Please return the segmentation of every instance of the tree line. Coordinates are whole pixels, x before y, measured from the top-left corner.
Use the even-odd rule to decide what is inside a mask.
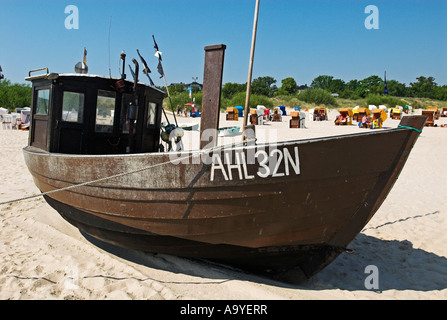
[[[434,77],[427,77],[423,76],[417,77],[415,81],[407,85],[396,80],[385,80],[377,75],[373,75],[361,80],[351,80],[347,82],[328,75],[320,75],[311,81],[310,86],[304,85],[298,86],[294,78],[290,77],[283,79],[280,86],[274,78],[269,76],[259,77],[252,81],[251,90],[250,107],[254,107],[259,103],[271,108],[276,100],[313,103],[319,105],[337,106],[338,104],[334,94],[340,98],[354,100],[363,99],[368,104],[387,104],[391,106],[406,104],[400,98],[426,98],[447,101],[447,85],[440,86],[436,83]],[[240,105],[244,106],[247,87],[246,83],[236,83],[228,82],[222,86],[221,107]],[[176,91],[180,99],[176,99],[176,103],[182,104],[188,102],[189,95],[185,94],[181,95],[182,88]],[[201,105],[201,92],[197,92],[193,95],[197,96],[196,104]],[[384,92],[386,84],[387,93]]]
[[[321,75],[313,79],[309,89],[322,89],[332,94],[336,93],[339,97],[349,99],[358,99],[365,98],[371,94],[380,95],[385,93],[385,80],[376,75],[373,75],[361,80],[351,80],[347,82],[340,79],[336,79],[332,76],[326,75]],[[387,80],[386,84],[388,95],[398,97],[410,97],[427,98],[447,101],[447,85],[440,86],[435,82],[435,78],[431,77],[420,76],[416,78],[417,81],[411,82],[409,86],[396,80]],[[279,88],[275,85],[277,81],[271,77],[260,77],[252,80],[251,93],[271,97],[285,95],[292,95],[304,90],[308,86],[297,86],[296,81],[291,77],[283,79]],[[235,94],[246,90],[246,84],[226,83],[222,89],[223,96],[227,98]]]
[[[336,106],[337,102],[333,95],[335,93],[341,98],[354,100],[363,99],[374,104],[378,101],[386,101],[382,104],[401,103],[399,99],[404,97],[425,98],[447,101],[447,85],[439,85],[435,82],[435,78],[422,76],[416,78],[415,82],[411,82],[408,86],[395,80],[386,80],[386,87],[389,94],[385,94],[385,82],[380,76],[373,75],[361,80],[351,80],[347,82],[328,75],[320,75],[311,81],[310,86],[298,86],[294,78],[290,77],[281,80],[281,85],[277,87],[277,80],[270,76],[259,77],[254,79],[251,84],[250,106],[254,107],[259,104],[269,107],[273,107],[275,97],[287,100],[293,99],[310,103]],[[12,84],[10,80],[0,80],[0,107],[13,111],[17,108],[30,107],[32,87],[28,84]],[[247,87],[246,83],[236,83],[228,82],[223,85],[222,90],[221,104],[223,108],[230,106],[240,105],[244,106]],[[181,86],[169,86],[170,92],[174,106],[194,101],[189,98],[189,92]],[[196,104],[201,107],[202,92],[194,90],[192,95]]]
[[[341,98],[354,99],[364,98],[371,94],[376,95],[386,94],[397,97],[408,97],[427,98],[447,101],[447,85],[440,86],[435,82],[435,78],[422,76],[416,78],[417,81],[409,83],[409,86],[396,80],[385,80],[376,75],[373,75],[362,80],[351,80],[348,82],[326,75],[322,75],[315,78],[312,82],[311,87],[324,89],[332,93],[337,93]],[[386,84],[387,93],[385,93],[385,86]]]
[[[10,80],[7,79],[0,81],[0,107],[7,109],[11,112],[14,112],[16,108],[30,107],[32,87],[28,84],[20,84],[16,83],[12,84]]]

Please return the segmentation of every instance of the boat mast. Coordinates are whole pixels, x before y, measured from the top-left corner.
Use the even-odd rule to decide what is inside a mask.
[[[260,0],[256,0],[256,4],[255,11],[253,28],[252,39],[251,50],[249,66],[248,76],[247,87],[245,104],[244,117],[244,122],[242,134],[244,140],[245,138],[245,128],[247,124],[248,118],[248,113],[250,97],[251,86],[251,82],[253,66],[254,55],[256,38],[257,28],[258,15],[259,9],[259,4]]]

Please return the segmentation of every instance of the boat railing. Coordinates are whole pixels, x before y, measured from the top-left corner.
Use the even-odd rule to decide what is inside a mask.
[[[29,71],[29,77],[31,77],[31,73],[39,71],[46,70],[46,75],[45,73],[46,77],[49,73],[49,71],[48,67],[42,67],[44,68],[40,68],[32,70]]]

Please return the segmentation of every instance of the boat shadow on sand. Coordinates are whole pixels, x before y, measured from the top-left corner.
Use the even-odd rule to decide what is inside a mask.
[[[409,290],[422,291],[443,290],[447,288],[447,258],[422,249],[414,248],[412,242],[405,240],[383,240],[360,233],[350,246],[355,250],[354,254],[343,253],[331,264],[300,287],[312,289],[322,289],[363,290],[379,292],[389,290]],[[378,289],[366,289],[366,283],[371,283],[368,279],[372,274],[370,266],[376,267]]]
[[[382,292],[388,290],[409,290],[422,291],[443,290],[447,288],[447,258],[422,249],[414,248],[412,242],[405,240],[384,240],[361,233],[351,242],[349,248],[355,250],[353,254],[343,253],[328,266],[306,282],[299,284],[292,284],[280,282],[258,275],[227,266],[205,261],[182,258],[163,254],[151,254],[133,250],[123,249],[103,242],[83,233],[84,237],[93,244],[111,254],[136,264],[151,268],[194,277],[191,279],[178,281],[174,280],[151,279],[162,283],[207,284],[223,283],[234,280],[249,281],[277,287],[306,290],[322,290],[335,289],[352,291],[357,290]],[[368,289],[365,285],[368,277],[372,275],[367,266],[376,266],[378,289]],[[400,221],[390,222],[383,225],[395,224]],[[402,220],[418,218],[413,217]]]

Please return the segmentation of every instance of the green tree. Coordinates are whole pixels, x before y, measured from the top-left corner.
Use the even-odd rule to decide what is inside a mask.
[[[436,79],[430,76],[427,78],[423,76],[422,76],[415,78],[419,81],[412,83],[410,83],[411,89],[412,94],[417,97],[428,98],[434,98],[437,84],[433,81]]]
[[[193,102],[189,97],[189,93],[188,91],[184,91],[182,92],[176,92],[175,94],[171,94],[171,99],[174,110],[176,109],[177,105],[179,105],[183,108],[184,104]],[[198,92],[193,95],[194,101],[194,102],[200,110],[201,109],[202,101],[202,95],[203,97],[202,91]],[[171,110],[171,106],[170,103],[169,98],[165,97],[163,104],[166,109],[167,110]]]
[[[31,101],[31,92],[32,90],[30,84],[16,84],[18,83],[12,84],[8,79],[0,81],[0,107],[6,108],[10,111],[15,111],[16,108],[30,107]]]
[[[382,78],[381,78],[376,75],[372,75],[372,76],[366,78],[362,80],[360,80],[360,87],[362,88],[363,94],[360,96],[364,97],[368,94],[379,94],[383,93],[383,82]]]
[[[340,98],[349,99],[355,100],[360,99],[360,96],[359,96],[352,90],[348,88],[345,88],[339,95]]]
[[[263,105],[268,108],[272,108],[273,106],[273,102],[267,97],[263,95],[251,94],[250,93],[250,98],[249,107],[252,108],[256,108],[257,105]],[[239,92],[233,96],[231,100],[227,101],[229,107],[230,106],[237,106],[239,105],[245,107],[246,92]],[[227,107],[224,105],[220,106],[223,107]]]
[[[380,85],[383,81],[382,78],[381,78],[376,75],[372,75],[360,81],[360,84],[363,85],[368,86],[366,87],[372,88],[372,87]]]
[[[172,95],[178,93],[184,92],[186,91],[183,84],[173,84],[169,85],[169,93]]]
[[[247,85],[245,84],[231,83],[227,83],[223,86],[222,90],[222,94],[224,98],[230,99],[237,93],[242,92],[246,92]]]
[[[320,75],[313,80],[310,86],[312,88],[318,88],[329,91],[331,82],[333,80],[333,76],[324,75]]]
[[[303,91],[298,95],[298,99],[306,102],[313,103],[319,105],[328,105],[337,106],[337,103],[335,99],[328,91],[318,88],[311,88]]]
[[[289,92],[288,93],[285,89],[284,90],[281,86],[274,94],[275,97],[282,96],[288,96],[290,95]]]
[[[383,87],[384,89],[383,80],[379,77],[374,75],[359,81],[357,80],[351,80],[346,84],[346,88],[352,91],[354,94],[356,96],[364,98],[370,94],[383,94]]]
[[[355,91],[360,85],[359,81],[354,79],[355,80],[351,80],[347,83],[346,84],[346,89],[348,89],[352,91]]]
[[[387,84],[388,94],[392,96],[396,96],[400,97],[407,96],[407,93],[408,91],[405,85],[405,84],[399,82],[395,80],[387,80]],[[382,86],[383,88],[385,87],[383,86]]]
[[[276,91],[277,87],[273,84],[277,82],[276,81],[275,79],[269,76],[265,76],[267,77],[259,77],[253,80],[251,86],[251,93],[258,95],[263,95],[269,97],[273,96],[273,92]]]
[[[342,93],[345,89],[345,83],[343,80],[339,79],[332,79],[330,82],[328,91],[332,93]]]
[[[288,94],[295,94],[297,91],[297,86],[296,81],[291,77],[289,77],[282,80],[282,84],[280,88],[281,93],[282,92],[286,92]]]
[[[439,86],[435,88],[435,91],[434,95],[436,99],[443,100],[447,100],[447,86],[445,85],[441,87],[439,87]]]

